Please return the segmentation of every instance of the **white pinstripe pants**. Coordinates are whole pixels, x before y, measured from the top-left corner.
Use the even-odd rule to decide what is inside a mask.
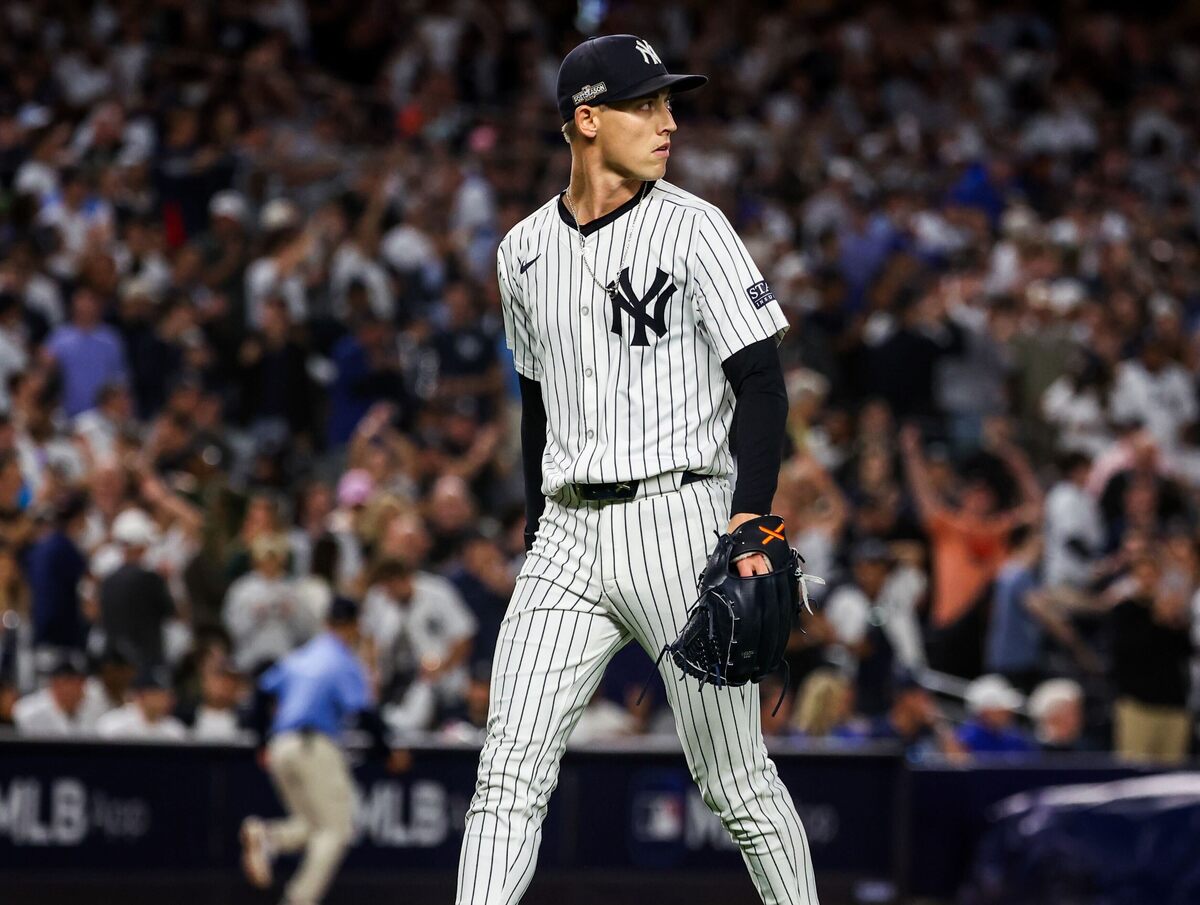
[[[488,729],[461,850],[456,901],[459,905],[516,905],[532,879],[549,797],[557,784],[560,760],[570,733],[593,694],[611,657],[633,637],[653,656],[677,634],[694,599],[696,578],[729,512],[731,488],[725,479],[708,479],[672,491],[603,507],[568,507],[548,499],[534,547],[523,568],[499,636],[494,660]],[[739,846],[759,894],[766,905],[817,905],[817,895],[807,840],[792,801],[763,745],[757,685],[721,690],[684,681],[669,657],[660,667],[689,768],[704,797]]]

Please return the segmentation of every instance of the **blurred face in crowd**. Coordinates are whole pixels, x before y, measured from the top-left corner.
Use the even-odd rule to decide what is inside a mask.
[[[242,683],[237,675],[221,667],[219,663],[211,659],[202,672],[201,681],[202,696],[206,706],[216,709],[228,710],[236,707],[241,696]]]
[[[99,468],[94,472],[90,484],[91,497],[96,506],[104,513],[115,514],[122,504],[126,490],[126,476],[124,471],[119,465],[107,465]]]
[[[1070,745],[1079,739],[1083,728],[1083,708],[1081,699],[1074,697],[1057,702],[1044,714],[1038,724],[1037,736],[1044,742],[1057,745]]]
[[[251,539],[265,533],[270,533],[276,529],[275,509],[270,499],[266,497],[258,496],[252,498],[248,506],[241,533],[244,538]]]
[[[996,499],[995,494],[991,487],[984,481],[971,481],[964,490],[962,504],[963,509],[967,515],[981,518],[989,516],[994,512],[996,505]]]
[[[60,709],[70,715],[74,715],[83,701],[86,681],[85,676],[67,675],[60,675],[51,677],[49,684],[51,694]]]
[[[5,456],[0,462],[0,503],[11,500],[22,490],[23,480],[19,463],[15,457]]]
[[[881,488],[890,484],[892,475],[892,460],[885,449],[878,447],[874,447],[863,451],[859,461],[858,477],[860,486],[870,488]]]
[[[1166,366],[1168,359],[1167,349],[1163,343],[1157,340],[1148,342],[1144,346],[1142,352],[1142,362],[1146,369],[1152,373],[1156,373]]]
[[[123,385],[106,392],[102,399],[101,407],[105,415],[116,422],[124,422],[133,416],[133,402],[131,394]]]
[[[662,179],[666,171],[671,136],[677,129],[671,110],[668,92],[663,91],[654,96],[613,103],[596,107],[582,106],[577,109],[574,122],[580,134],[594,140],[594,147],[606,167],[623,178],[645,181]]]
[[[890,436],[893,430],[893,420],[887,403],[881,400],[873,400],[864,405],[859,415],[859,431],[860,435]]]
[[[124,701],[135,678],[135,669],[132,664],[118,660],[105,660],[99,667],[98,677],[110,699],[114,701]]]
[[[255,566],[258,571],[269,578],[275,578],[283,575],[287,555],[277,550],[266,551],[255,555]]]
[[[412,573],[390,576],[383,584],[383,588],[386,594],[395,601],[406,604],[412,597],[414,589]]]
[[[303,506],[303,521],[306,526],[323,526],[334,507],[333,493],[326,483],[315,483],[308,488],[305,495]]]
[[[1127,519],[1132,523],[1139,525],[1152,525],[1157,521],[1158,498],[1156,486],[1152,480],[1135,479],[1129,484],[1124,497],[1124,508]]]
[[[1015,715],[1011,710],[997,707],[991,707],[979,711],[978,720],[985,726],[993,731],[999,732],[1007,729],[1015,723]]]
[[[290,327],[290,320],[286,304],[280,298],[270,298],[262,308],[262,330],[268,341],[281,341],[286,338]]]
[[[932,723],[936,714],[936,706],[930,693],[922,688],[914,686],[903,688],[897,691],[891,711],[891,721],[902,736],[910,737]]]
[[[446,413],[442,421],[442,432],[446,441],[456,448],[463,449],[468,448],[475,438],[478,425],[473,417],[456,411]]]
[[[854,563],[853,569],[855,582],[869,597],[873,598],[879,594],[889,573],[889,566],[886,561],[875,559],[865,559]]]
[[[5,543],[0,546],[0,588],[8,588],[19,582],[22,578],[14,548]]]
[[[101,301],[95,293],[87,289],[78,289],[72,298],[72,307],[73,321],[76,326],[86,329],[98,325],[102,317],[102,308]]]
[[[148,688],[139,690],[136,695],[137,702],[146,720],[151,723],[159,721],[171,713],[175,705],[175,697],[173,692],[168,689]]]
[[[400,560],[411,566],[417,566],[424,562],[429,552],[431,541],[423,519],[416,512],[403,512],[393,517],[387,524],[380,544],[382,555]]]
[[[461,530],[471,523],[475,516],[475,507],[469,489],[461,478],[446,476],[436,482],[429,498],[429,513],[430,521],[445,531]]]
[[[77,209],[82,206],[86,198],[87,192],[87,188],[85,182],[80,178],[76,176],[69,179],[63,186],[63,200],[66,206],[72,209]]]
[[[465,546],[463,553],[463,561],[465,568],[493,591],[502,596],[508,596],[513,589],[514,581],[503,553],[494,541],[483,538],[477,538]]]
[[[443,302],[446,307],[448,322],[452,329],[460,329],[471,325],[475,319],[474,308],[467,285],[462,282],[453,282],[447,286],[444,293]]]

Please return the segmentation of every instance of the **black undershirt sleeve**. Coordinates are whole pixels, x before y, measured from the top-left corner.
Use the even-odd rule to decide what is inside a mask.
[[[730,515],[741,513],[769,514],[777,485],[786,431],[788,401],[776,340],[769,338],[754,343],[735,353],[722,363],[722,368],[733,389],[736,398],[733,420],[733,450],[737,460],[737,480]]]
[[[542,475],[542,460],[546,442],[547,420],[540,384],[533,380],[519,375],[522,403],[521,436],[526,505],[525,548],[527,552],[531,549],[545,501],[541,491]]]

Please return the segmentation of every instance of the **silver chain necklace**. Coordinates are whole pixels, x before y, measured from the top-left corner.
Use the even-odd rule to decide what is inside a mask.
[[[589,262],[586,254],[585,239],[581,229],[575,207],[571,200],[568,188],[563,197],[567,207],[572,216],[579,241],[580,255],[582,262],[595,284],[605,293],[611,295],[616,292],[616,279],[609,285],[605,285],[598,279],[592,266]],[[632,222],[627,231],[625,242],[617,272],[619,276],[624,269],[632,237],[635,231],[635,226]],[[638,192],[637,204],[639,223],[641,218],[640,203],[644,196],[647,183],[643,183]]]

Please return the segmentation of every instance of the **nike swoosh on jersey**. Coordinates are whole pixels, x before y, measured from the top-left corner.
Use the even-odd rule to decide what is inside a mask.
[[[541,253],[527,262],[519,262],[520,269],[520,273],[523,274],[541,257]]]

